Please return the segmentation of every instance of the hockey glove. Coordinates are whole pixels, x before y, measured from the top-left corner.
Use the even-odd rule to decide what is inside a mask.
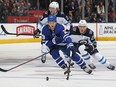
[[[94,50],[94,46],[91,44],[86,44],[88,45],[84,45],[86,46],[85,51],[89,52],[89,53],[93,51]]]
[[[42,44],[41,51],[41,52],[46,53],[48,53],[50,51],[49,47],[44,44]]]
[[[35,38],[39,38],[39,36],[41,32],[39,29],[36,29],[34,32],[34,36],[33,37]]]

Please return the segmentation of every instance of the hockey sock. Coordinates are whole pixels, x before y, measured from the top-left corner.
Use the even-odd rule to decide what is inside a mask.
[[[59,51],[55,49],[51,51],[50,54],[51,54],[53,58],[60,67],[64,69],[67,67],[62,57],[60,57]]]
[[[106,65],[104,66],[109,66],[110,63],[109,62],[106,58],[99,53],[94,53],[96,54],[90,55],[94,58],[97,59],[100,63]]]
[[[79,48],[79,51],[82,56],[82,57],[85,61],[87,64],[92,64],[92,61],[91,61],[89,53],[88,54],[86,50],[85,52],[85,45],[81,45]]]
[[[72,60],[76,62],[75,63],[79,65],[81,68],[86,65],[86,64],[80,56],[80,55],[76,53],[76,54],[73,55]]]

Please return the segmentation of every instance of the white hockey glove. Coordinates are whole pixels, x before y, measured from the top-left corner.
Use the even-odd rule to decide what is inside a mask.
[[[49,52],[51,50],[44,44],[42,44],[41,49],[41,53],[43,54]],[[44,63],[46,62],[46,55],[43,55],[41,58],[41,62]]]
[[[44,44],[42,44],[41,51],[41,52],[46,53],[48,53],[50,51],[49,47]]]

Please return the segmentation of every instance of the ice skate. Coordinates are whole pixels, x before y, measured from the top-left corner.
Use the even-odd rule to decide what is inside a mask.
[[[45,55],[41,57],[41,62],[44,63],[46,62],[46,55]]]
[[[87,65],[92,69],[95,69],[97,67],[92,63],[90,64]]]
[[[113,70],[115,69],[115,66],[110,64],[108,65],[110,66],[107,66],[108,69]]]
[[[92,70],[91,70],[85,66],[82,67],[82,68],[86,73],[91,74],[92,72]]]

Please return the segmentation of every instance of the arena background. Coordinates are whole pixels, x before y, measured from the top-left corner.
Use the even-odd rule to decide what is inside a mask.
[[[60,10],[64,12],[67,16],[69,16],[74,26],[78,26],[78,23],[80,19],[85,19],[88,23],[88,27],[92,29],[93,30],[95,34],[96,40],[101,41],[115,41],[116,39],[116,0],[98,0],[100,1],[94,0],[32,0],[0,0],[0,26],[2,25],[4,25],[4,26],[8,32],[13,33],[33,33],[34,30],[37,29],[37,23],[40,19],[42,17],[43,13],[49,9],[49,3],[53,1],[57,1],[58,2],[60,6]],[[33,36],[14,35],[10,35],[4,34],[4,33],[0,27],[0,44],[9,43],[13,43],[32,42],[39,42],[41,41],[41,37],[39,38],[33,38]]]

